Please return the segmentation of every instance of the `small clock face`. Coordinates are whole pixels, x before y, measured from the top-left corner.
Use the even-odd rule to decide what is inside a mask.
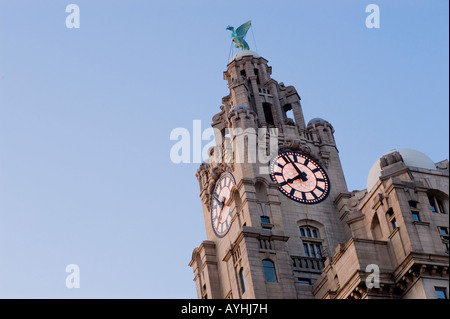
[[[232,188],[235,184],[235,179],[231,173],[226,172],[221,175],[216,184],[211,200],[211,220],[213,229],[215,233],[218,237],[223,237],[228,231],[231,225],[232,220],[232,216],[230,208],[228,204],[230,197]]]
[[[295,201],[306,204],[315,204],[321,202],[328,196],[330,188],[329,180],[323,168],[311,158],[301,153],[291,151],[287,151],[279,154],[270,162],[270,174],[273,181],[278,183],[280,191],[285,195]]]

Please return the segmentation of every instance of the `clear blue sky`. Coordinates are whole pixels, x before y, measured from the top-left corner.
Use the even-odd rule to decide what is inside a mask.
[[[169,140],[170,131],[179,126],[192,130],[192,121],[198,119],[206,128],[219,110],[222,97],[228,94],[222,74],[226,67],[230,46],[230,32],[224,29],[229,23],[235,27],[251,18],[258,51],[273,66],[273,78],[288,85],[294,85],[300,94],[306,120],[321,116],[332,123],[349,189],[364,189],[369,170],[379,156],[394,148],[413,148],[423,152],[436,162],[449,157],[449,81],[448,0],[398,1],[373,0],[367,1],[233,1],[53,0],[0,0],[0,298],[196,298],[192,270],[188,265],[192,250],[206,238],[196,175],[198,164],[175,165],[170,161],[169,152],[174,142]],[[365,7],[372,2],[380,6],[380,29],[367,29]],[[80,289],[67,289],[65,266],[73,263],[80,266]],[[80,29],[67,29],[65,6],[76,3],[80,9]]]

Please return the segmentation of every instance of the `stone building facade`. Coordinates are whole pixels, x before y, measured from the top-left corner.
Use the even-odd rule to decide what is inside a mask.
[[[439,298],[448,296],[449,168],[448,159],[435,164],[422,153],[410,150],[396,150],[382,156],[370,171],[367,190],[348,192],[335,140],[333,125],[318,117],[305,124],[299,95],[294,87],[272,80],[269,62],[252,51],[241,51],[232,58],[224,75],[231,93],[223,98],[219,113],[213,117],[212,127],[216,130],[216,147],[210,150],[210,159],[201,165],[196,174],[199,182],[207,239],[194,249],[191,261],[198,298],[230,298],[234,299],[273,298],[305,299],[314,298]]]

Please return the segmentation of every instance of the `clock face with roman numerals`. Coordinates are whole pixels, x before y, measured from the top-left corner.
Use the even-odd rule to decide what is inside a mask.
[[[211,198],[211,220],[213,229],[215,233],[218,237],[222,237],[226,235],[231,225],[232,220],[232,216],[230,208],[228,204],[231,194],[231,190],[235,183],[235,179],[231,173],[225,172],[221,176],[218,180]]]
[[[306,204],[315,204],[324,200],[329,195],[330,186],[328,176],[322,167],[312,159],[306,155],[298,152],[286,151],[279,154],[273,158],[270,164],[270,174],[273,181],[278,183],[280,191],[289,198],[298,202]]]

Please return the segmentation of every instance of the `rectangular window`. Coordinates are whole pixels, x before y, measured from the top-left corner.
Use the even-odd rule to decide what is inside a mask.
[[[436,200],[440,213],[444,214],[447,212],[445,212],[443,204],[441,200],[436,198]]]
[[[399,228],[398,227],[398,225],[395,218],[392,218],[391,222],[393,229]]]
[[[447,297],[446,288],[442,287],[435,287],[435,290],[437,299],[448,299]]]
[[[309,228],[306,228],[307,237],[312,237],[311,234],[311,232]]]
[[[300,228],[300,233],[302,237],[305,237],[305,232],[303,228]]]
[[[255,74],[257,78],[256,79],[258,86],[260,83],[259,70],[255,68],[254,71]]]
[[[433,212],[437,212],[436,204],[434,198],[434,197],[429,196],[428,199],[429,199],[430,207],[431,211]]]
[[[449,228],[447,227],[438,227],[438,228],[442,242],[444,245],[445,249],[445,253],[448,254],[449,254]]]
[[[298,278],[298,283],[302,284],[303,285],[311,285],[311,279],[307,278]]]
[[[246,284],[244,272],[243,268],[241,268],[239,272],[239,275],[241,290],[243,294],[246,290]]]
[[[265,216],[262,216],[261,219],[261,223],[265,223],[269,224],[270,222],[270,218]]]
[[[306,257],[310,257],[310,255],[309,251],[308,246],[307,244],[303,244],[305,255]]]
[[[412,216],[414,221],[417,222],[421,221],[420,220],[419,213],[417,212],[412,212]]]
[[[311,257],[315,258],[316,256],[316,254],[315,249],[313,244],[310,244],[310,249]]]
[[[313,235],[314,238],[318,238],[317,231],[313,229],[312,231]]]
[[[321,248],[320,245],[316,245],[316,249],[317,255],[318,258],[322,258]]]

